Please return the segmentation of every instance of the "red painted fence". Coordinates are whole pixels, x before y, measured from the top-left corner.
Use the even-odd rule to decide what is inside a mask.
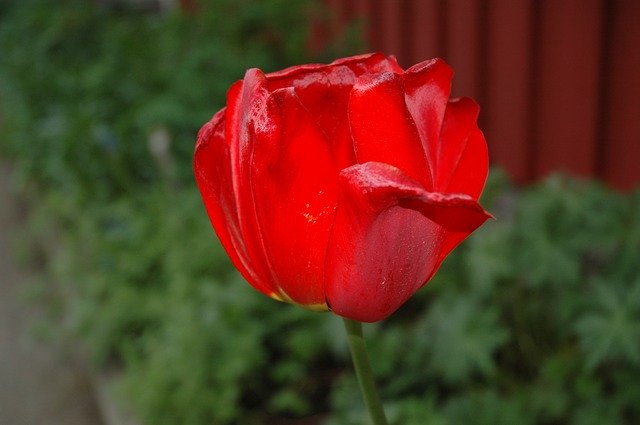
[[[395,55],[403,67],[436,56],[442,57],[456,69],[453,95],[468,95],[477,99],[483,108],[480,119],[487,138],[493,163],[501,165],[520,182],[531,181],[555,171],[567,172],[575,175],[602,179],[614,187],[626,189],[640,186],[640,0],[326,0],[333,10],[337,27],[361,19],[371,49]]]

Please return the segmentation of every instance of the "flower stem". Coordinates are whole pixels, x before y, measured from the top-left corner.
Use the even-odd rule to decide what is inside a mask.
[[[362,323],[344,318],[344,322],[349,346],[354,366],[364,400],[374,425],[388,425],[383,406],[375,385],[374,378],[362,331]]]

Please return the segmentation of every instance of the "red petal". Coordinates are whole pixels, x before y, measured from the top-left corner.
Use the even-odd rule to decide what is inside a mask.
[[[407,107],[416,124],[432,175],[432,181],[435,181],[436,170],[439,166],[437,156],[437,148],[439,141],[441,129],[449,97],[453,72],[449,66],[441,59],[433,59],[415,65],[407,70],[403,76]]]
[[[260,224],[271,267],[282,293],[295,302],[316,308],[326,308],[323,285],[324,275],[324,260],[337,200],[337,170],[328,145],[312,116],[301,104],[293,88],[276,90],[270,103],[274,107],[268,112],[272,116],[279,115],[278,139],[265,138],[254,146],[253,167],[253,190]]]
[[[347,120],[347,104],[350,90],[360,75],[394,71],[398,72],[402,71],[393,57],[386,57],[379,53],[356,56],[340,59],[328,65],[313,64],[292,67],[275,73],[267,74],[270,91],[285,87],[294,87],[299,98],[306,109],[311,113],[330,144],[339,168],[344,168],[356,163]]]
[[[437,191],[453,193],[466,193],[475,199],[479,198],[487,178],[489,162],[487,146],[483,134],[478,128],[476,123],[479,110],[478,105],[469,97],[448,102],[438,148],[438,166],[435,186]]]
[[[336,68],[346,67],[350,70],[357,76],[367,73],[373,74],[377,73],[390,71],[400,73],[402,70],[393,56],[385,56],[380,53],[370,53],[337,59],[333,62],[329,64],[309,64],[293,66],[285,69],[267,74],[272,90],[287,87],[296,87],[304,85],[304,81],[309,81],[309,75],[315,75],[327,73]],[[355,77],[351,82],[352,85],[355,81]]]
[[[350,95],[349,104],[349,122],[358,164],[373,161],[388,163],[400,169],[410,177],[421,182],[423,186],[430,189],[432,187],[431,176],[426,160],[425,154],[414,122],[406,107],[400,75],[393,73],[385,73],[374,76],[365,75],[358,80]]]
[[[255,208],[255,202],[250,180],[251,176],[251,159],[255,144],[271,137],[277,139],[277,134],[273,131],[276,127],[268,113],[267,100],[270,94],[267,89],[266,79],[263,73],[257,69],[251,69],[246,72],[244,80],[235,84],[230,88],[227,98],[227,112],[225,130],[226,139],[229,146],[231,169],[232,185],[235,198],[241,236],[254,269],[255,273],[261,281],[262,286],[266,286],[277,292],[277,286],[273,283],[269,263],[265,253],[264,243],[257,219]]]
[[[489,162],[487,145],[482,133],[478,128],[476,122],[479,110],[478,106],[472,99],[463,98],[458,100],[450,101],[447,107],[439,146],[436,185],[438,191],[450,193],[464,193],[475,199],[479,198],[487,178]],[[468,232],[457,232],[449,230],[445,232],[445,237],[437,264],[437,268],[449,253],[468,236]]]
[[[471,197],[461,194],[453,195],[428,192],[417,182],[390,165],[370,162],[356,165],[342,171],[340,178],[338,207],[327,254],[326,269],[326,296],[331,309],[338,314],[356,320],[370,322],[384,319],[396,310],[421,287],[434,272],[439,264],[443,243],[448,231],[458,234],[468,234],[490,217]]]
[[[223,246],[236,267],[247,281],[260,291],[272,297],[274,291],[263,277],[258,276],[248,256],[247,251],[242,239],[232,182],[229,147],[225,140],[225,111],[223,107],[208,123],[203,126],[198,135],[194,157],[194,166],[195,176],[210,220]]]

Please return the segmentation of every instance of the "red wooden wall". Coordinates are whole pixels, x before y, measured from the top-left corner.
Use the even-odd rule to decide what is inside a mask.
[[[482,106],[480,119],[487,138],[493,163],[501,165],[520,182],[531,181],[556,170],[580,176],[600,178],[617,188],[628,189],[640,186],[640,0],[327,0],[339,25],[360,19],[371,49],[395,55],[403,67],[436,56],[442,57],[456,69],[452,94],[473,96]]]

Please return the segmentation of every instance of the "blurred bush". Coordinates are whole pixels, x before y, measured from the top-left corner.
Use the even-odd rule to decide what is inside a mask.
[[[351,369],[339,319],[268,300],[243,283],[216,242],[192,178],[191,159],[196,131],[224,102],[225,91],[249,66],[272,70],[317,58],[306,53],[309,16],[323,17],[319,2],[239,0],[203,1],[197,14],[149,12],[125,6],[99,7],[88,1],[19,0],[0,2],[0,151],[13,162],[20,188],[30,200],[29,238],[48,246],[46,271],[60,292],[64,324],[84,340],[98,368],[115,368],[123,372],[121,390],[146,424],[268,424],[297,423],[366,424],[363,407]],[[623,196],[595,184],[555,178],[526,189],[514,189],[500,172],[494,172],[482,202],[499,218],[480,229],[445,262],[433,281],[389,320],[366,328],[374,364],[392,424],[628,424],[640,422],[640,234],[640,193]]]

